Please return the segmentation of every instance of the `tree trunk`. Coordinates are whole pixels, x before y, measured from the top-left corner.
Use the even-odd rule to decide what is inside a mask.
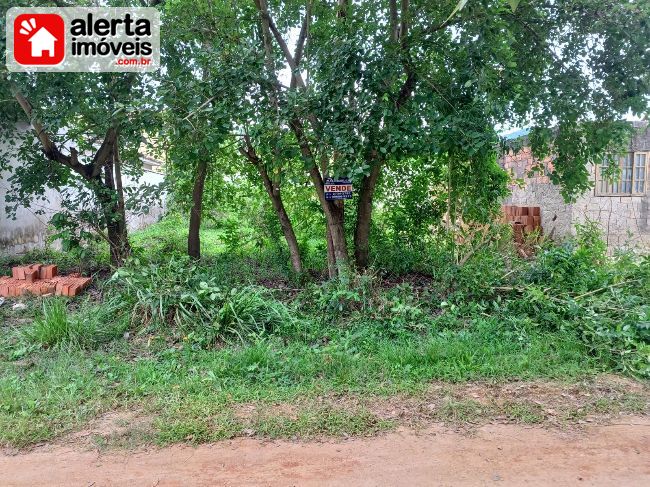
[[[334,251],[334,247],[330,231],[328,226],[326,224],[326,234],[327,252],[327,256],[328,274],[330,279],[334,279],[337,275],[336,260]]]
[[[200,229],[202,213],[202,205],[205,181],[207,174],[208,163],[204,158],[198,162],[192,196],[193,204],[190,214],[190,219],[188,237],[188,255],[195,259],[200,259],[200,237],[199,233]]]
[[[120,200],[116,190],[115,180],[113,176],[113,160],[104,166],[104,173],[105,181],[103,186],[100,190],[101,193],[99,197],[106,222],[107,235],[109,242],[109,247],[111,262],[115,267],[119,267],[123,265],[125,260],[130,254],[131,250],[128,239],[125,210],[123,205],[120,204]],[[120,187],[121,185],[121,173],[120,175]]]
[[[277,215],[289,249],[292,266],[294,271],[299,274],[302,273],[302,269],[300,253],[296,236],[290,219],[286,211],[281,198],[279,186],[273,184],[269,177],[268,173],[262,164],[259,162],[255,164],[261,177],[265,188],[271,200]]]
[[[310,176],[318,196],[326,218],[328,233],[328,239],[331,238],[334,257],[334,268],[338,277],[346,277],[349,272],[349,258],[344,226],[344,208],[342,204],[338,204],[333,201],[326,200],[323,181],[319,169],[314,165],[310,171]]]
[[[359,197],[357,209],[357,214],[354,237],[355,257],[355,261],[357,268],[364,269],[368,266],[369,260],[369,238],[371,222],[373,197],[376,186],[381,170],[382,160],[376,160],[371,166],[371,170],[369,175],[363,177],[359,193]]]

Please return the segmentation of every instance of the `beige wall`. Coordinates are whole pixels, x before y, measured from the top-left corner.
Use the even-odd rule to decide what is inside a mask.
[[[624,247],[637,247],[645,249],[650,249],[650,227],[649,212],[650,194],[648,190],[650,185],[646,182],[646,194],[637,196],[596,196],[595,190],[590,191],[578,199],[573,205],[573,223],[583,223],[588,220],[597,221],[602,228],[609,246],[613,248]],[[593,167],[591,173],[591,179],[595,179]],[[636,150],[648,150],[638,148]]]
[[[502,167],[511,173],[513,177],[523,179],[524,183],[523,187],[511,186],[512,195],[503,203],[524,206],[541,206],[542,226],[546,235],[552,234],[554,238],[558,239],[573,233],[575,224],[590,220],[598,222],[611,249],[622,247],[634,247],[646,250],[650,249],[650,181],[646,181],[646,194],[636,196],[596,196],[594,189],[581,196],[572,204],[565,203],[557,187],[551,184],[547,176],[543,175],[527,176],[527,174],[537,162],[533,158],[529,149],[525,148],[517,154],[510,153],[501,158]],[[631,142],[631,151],[650,151],[650,130],[646,130],[637,135]],[[545,161],[546,171],[552,171],[552,162]],[[591,180],[595,179],[593,166],[591,170]]]

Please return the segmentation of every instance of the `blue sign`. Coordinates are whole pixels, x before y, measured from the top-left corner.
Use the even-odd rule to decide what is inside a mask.
[[[351,199],[353,187],[349,178],[333,179],[335,178],[325,178],[324,186],[325,196],[326,200],[338,200]]]

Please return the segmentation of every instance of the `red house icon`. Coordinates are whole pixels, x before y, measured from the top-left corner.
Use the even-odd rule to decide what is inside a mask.
[[[63,18],[56,14],[41,14],[33,13],[18,15],[14,21],[13,44],[13,56],[17,63],[24,65],[56,65],[62,62],[65,56],[65,24]]]

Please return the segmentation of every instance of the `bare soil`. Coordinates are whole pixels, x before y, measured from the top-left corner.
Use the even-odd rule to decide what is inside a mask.
[[[233,404],[233,414],[242,425],[241,438],[196,446],[182,445],[160,448],[151,446],[155,440],[154,416],[141,411],[110,411],[85,426],[50,443],[34,446],[30,450],[0,449],[0,486],[218,486],[389,485],[589,485],[650,486],[650,396],[648,384],[607,374],[593,380],[572,384],[544,381],[526,381],[496,384],[478,382],[461,384],[435,383],[419,394],[378,397],[327,395],[306,402]],[[273,416],[294,419],[302,409],[323,407],[352,411],[364,410],[381,421],[389,421],[396,429],[389,433],[345,439],[317,436],[299,440],[270,440],[255,430],[256,418]]]
[[[650,485],[650,418],[627,416],[614,425],[590,424],[577,429],[563,430],[512,424],[483,425],[470,434],[453,431],[442,425],[435,425],[418,433],[406,428],[378,437],[320,442],[265,441],[243,438],[195,447],[184,446],[124,452],[113,451],[102,453],[59,445],[43,447],[17,455],[0,455],[0,483],[5,486],[153,486],[276,485],[280,486],[421,485],[594,485],[639,486]]]

